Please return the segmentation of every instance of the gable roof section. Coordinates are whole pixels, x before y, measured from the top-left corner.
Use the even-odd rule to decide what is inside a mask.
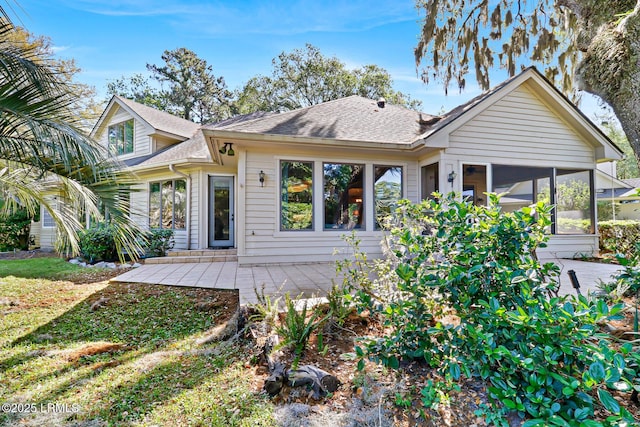
[[[206,130],[232,132],[250,135],[273,135],[303,138],[326,139],[341,141],[354,141],[411,145],[415,141],[420,140],[422,135],[437,117],[386,103],[383,108],[375,101],[354,95],[348,97],[282,113],[269,114],[253,119],[247,119],[229,123],[223,122],[214,125],[204,126]]]
[[[534,67],[532,66],[517,75],[506,80],[494,88],[453,109],[447,113],[423,135],[426,145],[435,142],[434,146],[443,146],[442,141],[438,141],[439,137],[450,134],[522,85],[527,86],[546,106],[554,111],[566,124],[577,132],[581,137],[595,148],[597,160],[618,160],[622,158],[622,150],[612,141],[574,104]]]
[[[116,95],[112,97],[91,133],[92,136],[97,135],[105,125],[108,117],[114,109],[116,104],[125,110],[134,117],[142,121],[150,127],[157,133],[163,133],[178,139],[186,140],[192,136],[200,128],[199,124],[184,119],[173,115]]]

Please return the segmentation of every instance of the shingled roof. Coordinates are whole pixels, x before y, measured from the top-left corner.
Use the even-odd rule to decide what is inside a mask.
[[[196,132],[192,138],[177,144],[168,147],[150,155],[125,161],[128,166],[146,167],[161,164],[166,164],[184,161],[198,161],[211,162],[212,159],[206,144],[205,138],[202,132]]]
[[[128,107],[144,121],[156,130],[164,132],[185,138],[189,138],[200,128],[199,124],[190,121],[139,103],[119,96],[114,96],[117,99]]]
[[[205,129],[230,131],[251,134],[278,135],[314,138],[325,138],[346,141],[358,141],[409,144],[419,139],[439,117],[418,112],[395,105],[381,103],[355,95],[296,110],[254,118],[247,117],[242,120],[223,122],[203,127]]]

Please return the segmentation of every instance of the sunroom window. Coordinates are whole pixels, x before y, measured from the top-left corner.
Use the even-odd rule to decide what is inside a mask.
[[[280,200],[281,216],[281,230],[313,230],[313,162],[281,161],[280,165],[281,179],[281,196]]]
[[[592,171],[504,165],[492,165],[493,191],[497,193],[505,193],[499,202],[504,212],[513,211],[540,201],[556,206],[552,213],[553,224],[550,232],[554,234],[594,234],[594,223]]]
[[[124,122],[109,126],[108,129],[108,144],[110,152],[116,155],[119,155],[133,153],[134,149],[134,120],[131,119]]]
[[[579,171],[558,169],[556,173],[556,234],[589,234],[594,233],[592,197],[591,171],[585,170]]]

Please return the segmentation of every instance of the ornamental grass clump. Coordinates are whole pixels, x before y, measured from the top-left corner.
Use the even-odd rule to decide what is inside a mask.
[[[381,319],[389,332],[385,337],[363,337],[356,349],[362,369],[366,358],[397,369],[401,361],[418,360],[428,364],[441,374],[449,387],[467,377],[485,380],[490,404],[477,413],[495,425],[507,425],[506,414],[514,410],[527,420],[526,425],[604,426],[633,421],[633,417],[610,393],[615,390],[631,393],[634,387],[638,387],[637,370],[638,355],[628,346],[614,347],[606,334],[600,332],[600,323],[620,313],[621,305],[608,306],[605,302],[581,297],[558,297],[558,268],[551,263],[541,264],[535,254],[536,249],[544,246],[548,236],[545,231],[550,225],[550,207],[541,203],[512,212],[501,212],[499,195],[489,194],[489,206],[478,206],[458,200],[452,195],[416,204],[401,202],[388,226],[386,242],[386,275],[378,280],[350,283],[352,298],[359,311],[368,311]],[[594,421],[595,408],[603,408],[611,415],[605,422]]]

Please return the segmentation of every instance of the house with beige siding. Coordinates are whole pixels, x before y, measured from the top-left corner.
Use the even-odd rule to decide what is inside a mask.
[[[568,256],[598,252],[594,176],[598,163],[620,159],[622,153],[599,129],[532,67],[494,89],[443,115],[428,115],[376,100],[353,96],[283,113],[257,113],[201,126],[119,97],[112,98],[91,135],[114,152],[140,179],[137,191],[132,192],[133,219],[145,227],[174,229],[176,250],[234,249],[240,264],[288,263],[333,260],[335,250],[347,250],[342,237],[354,230],[362,241],[361,247],[372,256],[380,254],[381,232],[377,219],[403,197],[416,202],[429,197],[435,191],[446,193],[454,191],[476,204],[486,204],[485,191],[504,192],[503,207],[507,211],[542,200],[555,204],[549,247],[543,249],[551,255]],[[588,229],[575,230],[571,220],[588,220]],[[569,201],[577,185],[585,196],[578,202]]]

